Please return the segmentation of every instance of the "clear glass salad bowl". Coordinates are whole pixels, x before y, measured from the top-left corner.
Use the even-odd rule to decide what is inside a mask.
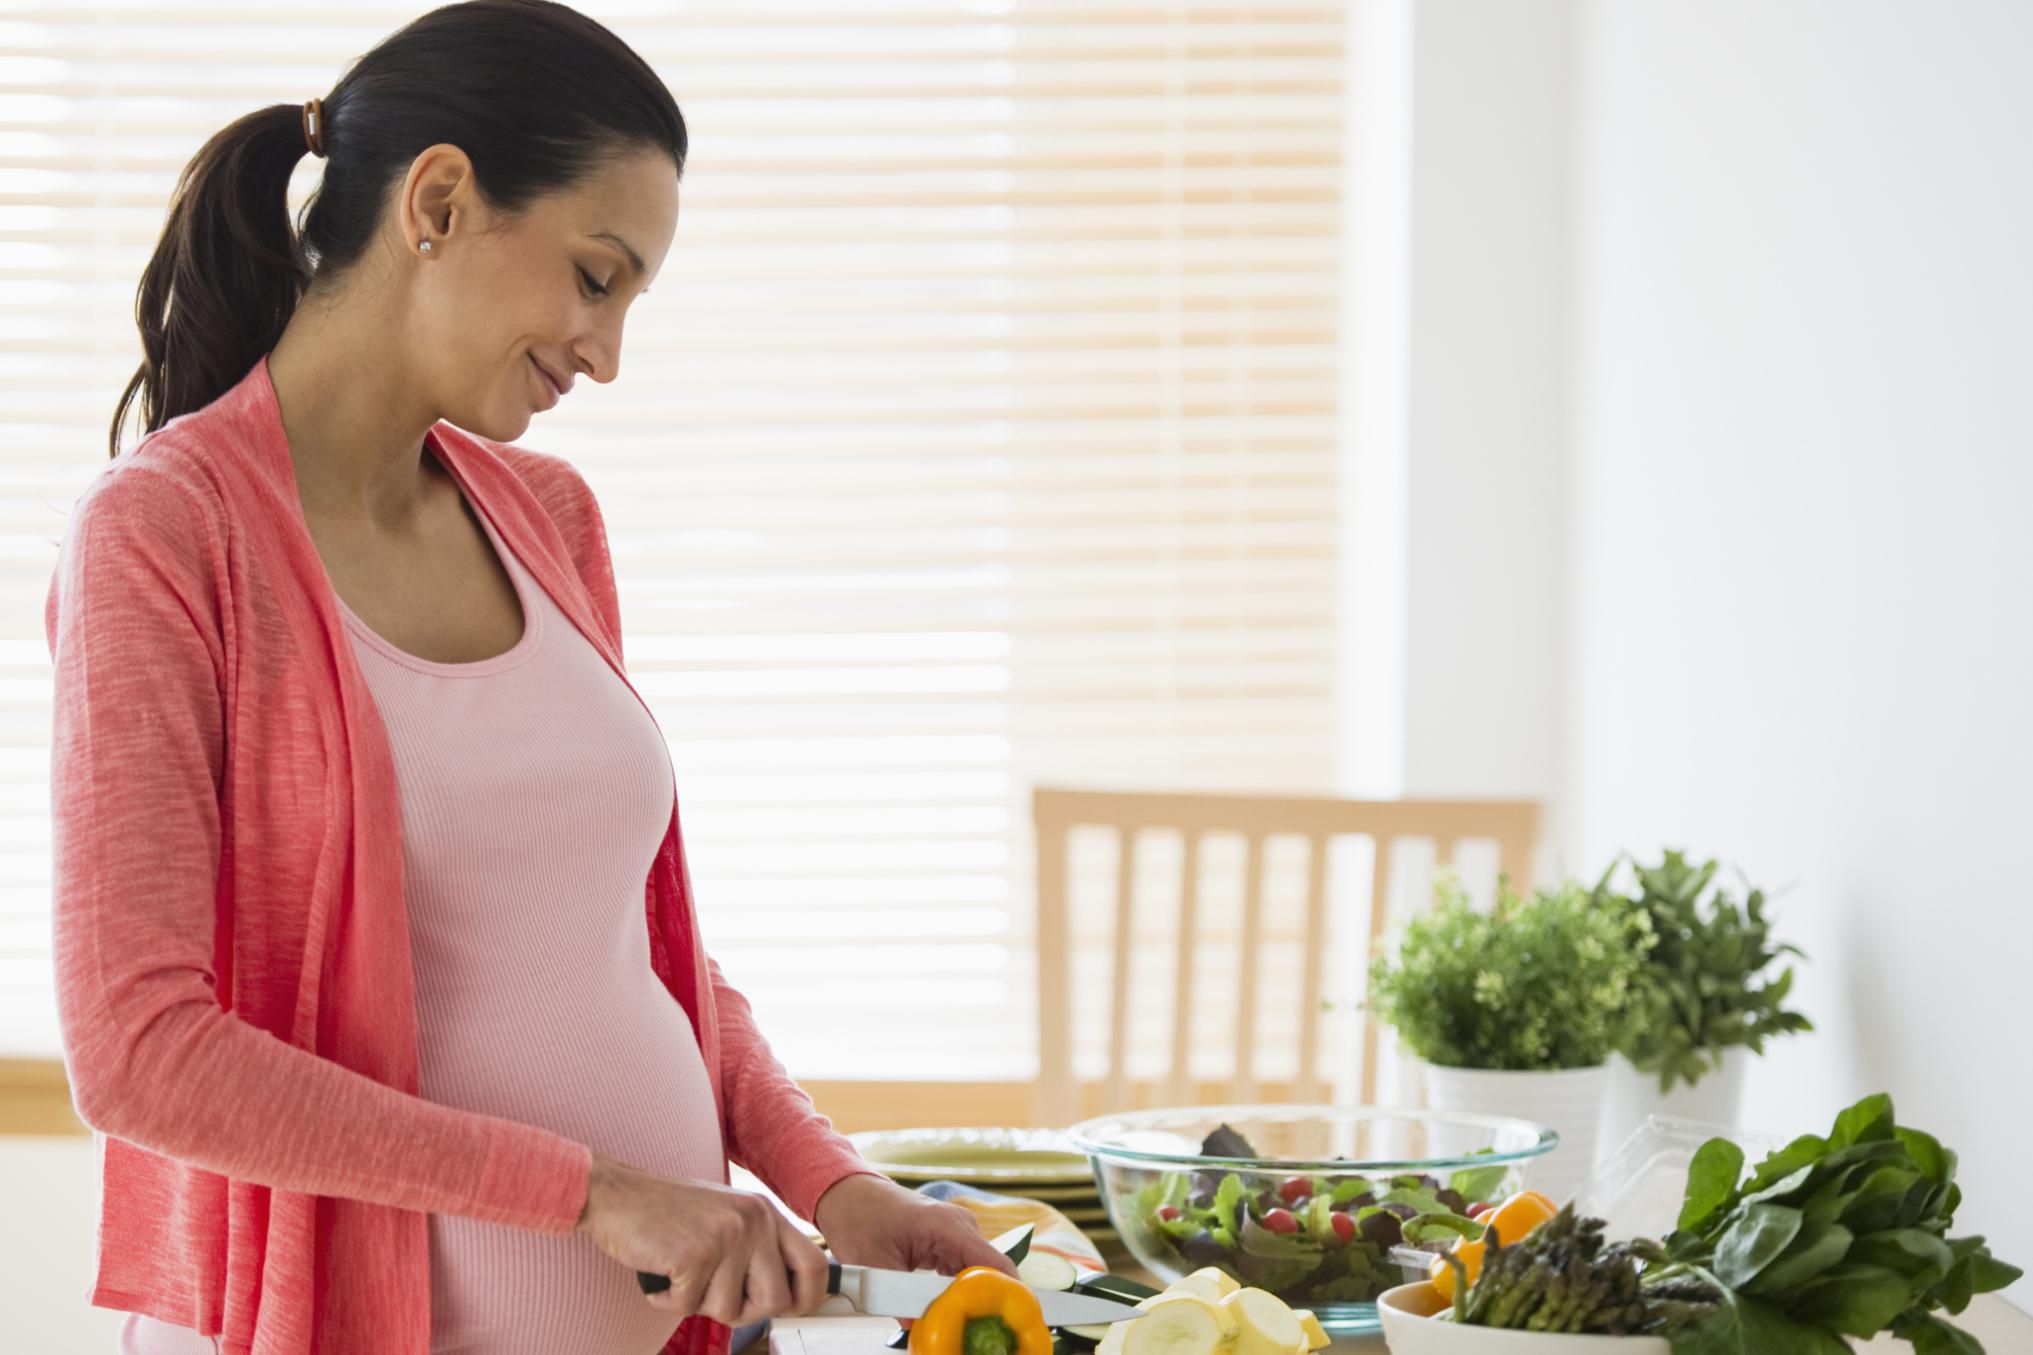
[[[1479,1114],[1317,1106],[1236,1105],[1122,1112],[1085,1121],[1067,1132],[1073,1148],[1087,1156],[1111,1220],[1132,1255],[1164,1285],[1208,1265],[1314,1313],[1331,1333],[1348,1334],[1379,1330],[1375,1298],[1406,1279],[1405,1267],[1390,1252],[1408,1247],[1435,1253],[1481,1231],[1471,1215],[1527,1186],[1530,1167],[1558,1144],[1554,1130],[1524,1120]]]

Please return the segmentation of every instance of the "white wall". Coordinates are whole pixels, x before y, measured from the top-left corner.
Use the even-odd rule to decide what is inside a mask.
[[[2033,1263],[2033,1049],[2033,531],[2033,6],[2014,0],[1856,4],[1856,0],[1605,0],[1583,6],[1577,36],[1574,406],[1567,848],[1576,861],[1673,842],[1727,857],[1784,894],[1780,926],[1810,951],[1798,997],[1822,1032],[1780,1047],[1752,1074],[1748,1118],[1786,1131],[1818,1126],[1849,1097],[1889,1088],[1906,1117],[1958,1148],[1967,1200],[1957,1222],[2021,1264]]]
[[[6,1203],[0,1213],[0,1293],[7,1301],[0,1347],[8,1351],[57,1355],[110,1355],[118,1349],[123,1314],[90,1305],[87,1296],[93,1286],[98,1208],[98,1160],[92,1137],[0,1136],[0,1190]]]
[[[1404,790],[1410,794],[1551,795],[1559,774],[1561,545],[1566,431],[1570,101],[1572,41],[1567,0],[1491,4],[1486,0],[1422,0],[1413,21],[1408,338],[1406,372]]]

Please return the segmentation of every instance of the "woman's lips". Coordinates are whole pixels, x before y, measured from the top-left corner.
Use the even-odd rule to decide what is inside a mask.
[[[554,407],[562,398],[562,391],[532,355],[530,359],[532,367],[536,369],[541,385],[547,396],[547,400],[543,407],[547,409]]]

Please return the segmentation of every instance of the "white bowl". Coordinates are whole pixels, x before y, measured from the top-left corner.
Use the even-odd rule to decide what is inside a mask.
[[[1615,1336],[1544,1333],[1462,1326],[1433,1317],[1448,1306],[1431,1283],[1421,1281],[1386,1290],[1376,1301],[1390,1355],[1670,1355],[1670,1342],[1659,1336]]]

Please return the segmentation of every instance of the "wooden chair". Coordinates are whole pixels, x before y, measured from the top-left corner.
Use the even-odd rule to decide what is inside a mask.
[[[1199,904],[1199,871],[1202,842],[1209,834],[1240,835],[1245,845],[1235,1070],[1220,1100],[1243,1102],[1255,1099],[1257,981],[1260,969],[1266,840],[1274,836],[1303,836],[1308,844],[1298,1078],[1290,1090],[1293,1101],[1325,1100],[1317,1070],[1322,1018],[1323,964],[1330,947],[1326,886],[1328,843],[1339,837],[1367,837],[1376,844],[1366,927],[1373,950],[1384,933],[1395,845],[1402,839],[1429,839],[1435,844],[1436,866],[1449,865],[1462,841],[1494,841],[1500,869],[1518,889],[1529,888],[1541,814],[1538,802],[1518,800],[1351,800],[1328,797],[1119,792],[1038,787],[1034,790],[1040,1071],[1036,1123],[1056,1126],[1130,1105],[1127,1063],[1137,834],[1153,830],[1179,833],[1185,845],[1171,1027],[1171,1064],[1164,1090],[1169,1105],[1199,1103],[1189,1069],[1189,1021]],[[1107,1074],[1099,1107],[1082,1095],[1072,1067],[1072,921],[1069,915],[1068,838],[1075,826],[1112,829],[1119,841]],[[1364,1020],[1360,1102],[1375,1104],[1380,1040],[1376,1022]]]

